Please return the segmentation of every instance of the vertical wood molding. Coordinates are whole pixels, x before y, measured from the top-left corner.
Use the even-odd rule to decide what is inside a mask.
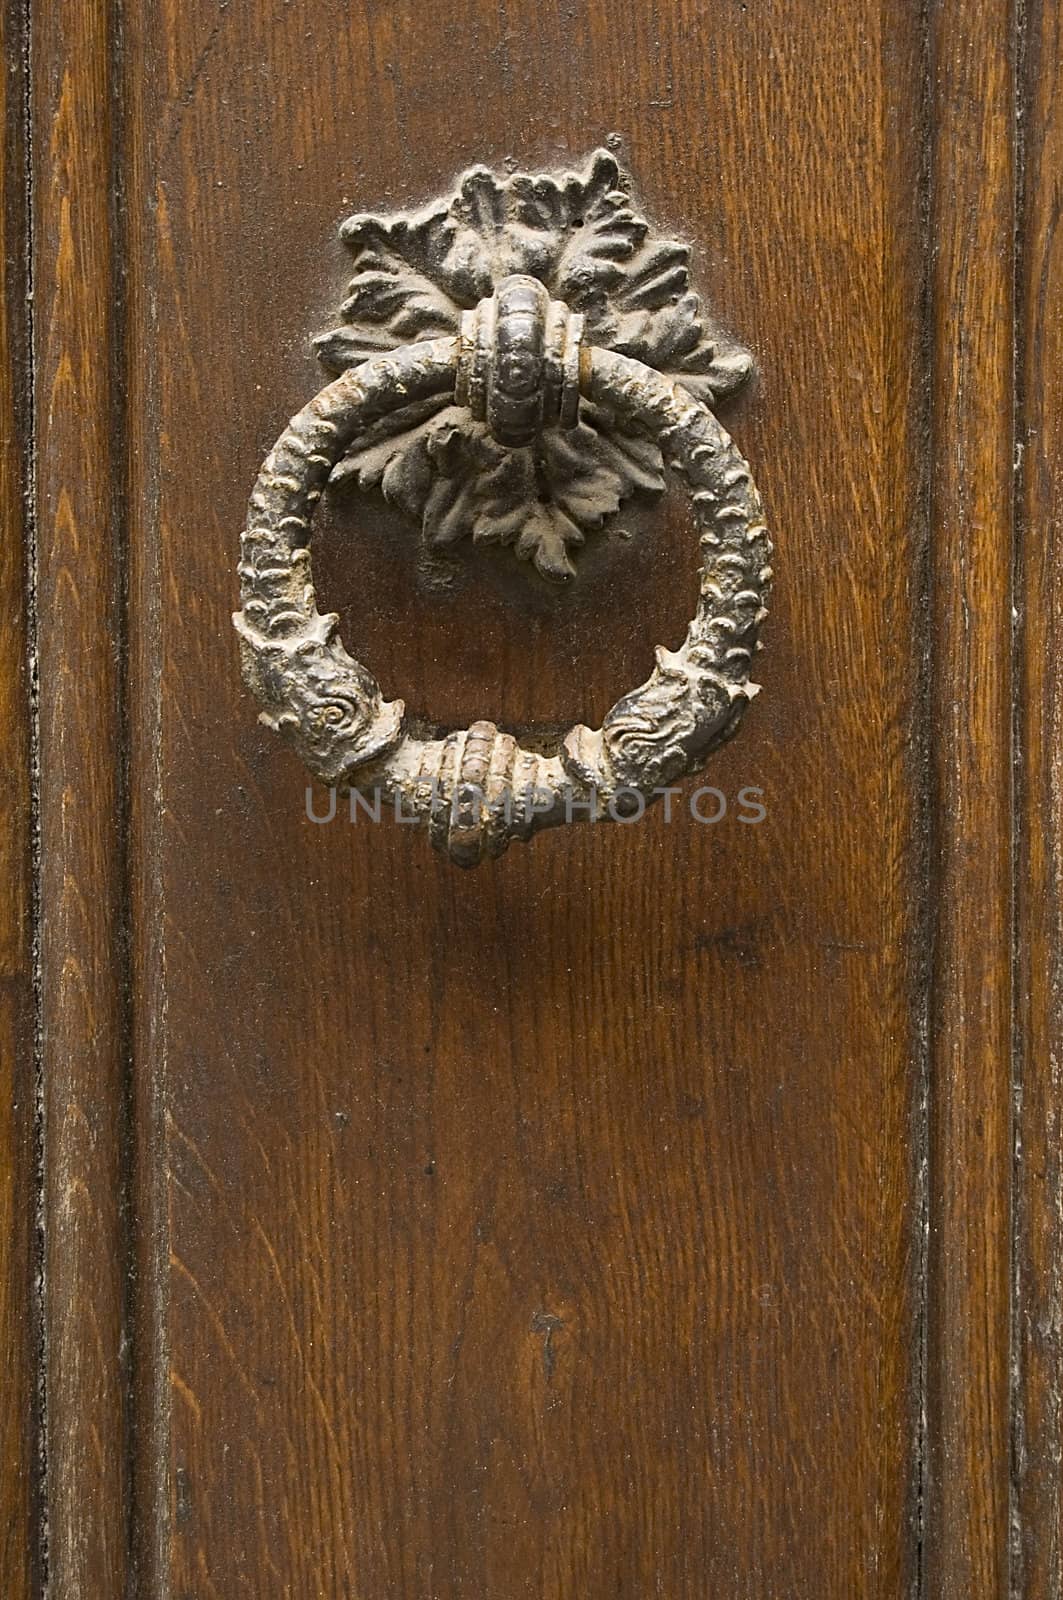
[[[129,1498],[125,1299],[127,1270],[123,1212],[125,1091],[128,1045],[124,917],[123,673],[122,422],[115,379],[120,323],[120,267],[115,242],[114,148],[117,136],[112,79],[113,15],[107,4],[45,0],[34,8],[32,36],[35,326],[40,710],[40,945],[44,1175],[47,1483],[50,1600],[117,1600],[126,1593]]]
[[[1016,603],[1020,614],[1017,676],[1018,802],[1017,897],[1017,1025],[1015,1327],[1016,1389],[1016,1571],[1013,1593],[1025,1600],[1058,1600],[1063,1593],[1063,1475],[1063,976],[1063,525],[1060,508],[1063,501],[1063,243],[1059,231],[1063,174],[1063,109],[1059,95],[1060,62],[1063,57],[1063,8],[1058,0],[1035,0],[1028,8],[1022,92],[1025,163],[1018,274],[1019,443],[1019,542]]]
[[[931,461],[933,774],[936,822],[932,880],[934,936],[930,1018],[927,1467],[923,1579],[927,1600],[1004,1599],[1009,1585],[1009,1342],[1011,1123],[1011,692],[1013,521],[1013,404],[1014,72],[1012,0],[936,0],[931,9]]]
[[[0,6],[0,31],[6,68],[0,79],[0,120],[5,151],[0,167],[0,333],[5,359],[0,364],[0,847],[0,1303],[0,1591],[6,1600],[26,1600],[37,1591],[35,1508],[36,1317],[34,1313],[35,1188],[33,1123],[35,1110],[32,909],[32,775],[29,640],[31,617],[27,586],[31,534],[26,497],[29,467],[28,409],[30,396],[25,109],[24,17],[20,6]]]

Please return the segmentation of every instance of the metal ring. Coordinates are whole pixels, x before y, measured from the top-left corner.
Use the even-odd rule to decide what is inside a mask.
[[[603,349],[583,349],[579,388],[588,399],[609,407],[628,426],[650,432],[689,487],[700,542],[701,570],[698,608],[677,651],[657,647],[654,673],[609,710],[598,730],[574,725],[552,755],[522,749],[515,738],[485,720],[438,738],[421,739],[407,729],[402,701],[385,701],[375,677],[347,653],[338,635],[339,617],[318,612],[309,559],[310,520],[333,467],[360,429],[389,411],[456,387],[463,340],[449,338],[414,343],[349,370],[325,388],[291,421],[264,462],[251,497],[239,568],[242,608],[232,619],[240,635],[244,680],[265,708],[261,719],[289,742],[312,772],[329,786],[381,793],[427,827],[432,843],[464,867],[501,854],[512,841],[566,821],[617,819],[700,766],[734,730],[757,689],[748,674],[769,591],[771,546],[750,468],[713,414],[681,387],[638,361]]]

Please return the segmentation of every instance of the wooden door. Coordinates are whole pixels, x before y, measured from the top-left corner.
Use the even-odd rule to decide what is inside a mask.
[[[828,8],[796,0],[439,0],[12,2],[5,6],[4,377],[0,644],[4,770],[0,1343],[5,1361],[0,1590],[11,1600],[213,1600],[702,1599],[1047,1600],[1060,1598],[1060,1007],[1059,369],[1060,7],[1051,0],[850,0]],[[661,229],[692,240],[697,286],[755,356],[760,378],[726,417],[757,478],[778,549],[758,702],[705,774],[730,804],[717,825],[657,807],[632,826],[560,827],[465,875],[403,825],[310,821],[304,768],[256,719],[230,624],[246,496],[274,437],[323,382],[310,339],[330,324],[351,269],[336,227],[351,211],[396,210],[448,192],[462,169],[570,169],[604,143]],[[473,546],[438,581],[410,520],[376,494],[329,500],[315,538],[316,582],[364,662],[420,717],[538,731],[594,719],[681,636],[696,585],[688,506],[678,492],[612,519],[564,590]],[[740,790],[758,790],[764,820],[740,822]]]

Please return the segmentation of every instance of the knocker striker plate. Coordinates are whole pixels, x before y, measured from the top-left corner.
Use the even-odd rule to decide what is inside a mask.
[[[698,298],[689,292],[685,247],[650,239],[611,155],[598,151],[583,176],[465,174],[455,200],[411,217],[353,218],[343,228],[358,261],[342,327],[319,340],[322,358],[341,372],[290,423],[263,465],[251,498],[239,565],[242,609],[235,615],[246,681],[265,708],[261,719],[283,736],[324,783],[382,794],[426,826],[433,844],[463,866],[500,854],[512,841],[567,820],[618,816],[700,766],[735,729],[757,688],[748,675],[769,590],[771,546],[749,468],[710,408],[748,375],[749,357],[706,331]],[[407,728],[402,701],[385,701],[373,674],[349,656],[338,636],[338,616],[318,612],[309,556],[310,518],[329,480],[374,484],[421,517],[429,541],[468,535],[510,543],[546,577],[572,576],[571,549],[636,487],[662,487],[665,463],[677,471],[690,492],[702,560],[698,608],[678,651],[658,648],[651,678],[616,703],[597,730],[575,725],[552,755],[526,749],[486,720],[438,738],[418,738]],[[517,463],[495,528],[477,508],[478,487],[497,460]],[[434,475],[457,477],[458,524],[430,525],[437,496],[416,497]],[[532,489],[521,469],[530,457]]]

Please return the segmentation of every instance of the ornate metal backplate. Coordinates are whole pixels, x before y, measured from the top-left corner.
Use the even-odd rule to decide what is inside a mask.
[[[338,325],[315,340],[321,362],[334,375],[415,340],[459,334],[463,318],[513,274],[538,279],[552,298],[583,318],[583,343],[632,357],[679,384],[712,410],[746,380],[752,369],[751,355],[712,325],[690,283],[689,246],[654,234],[630,194],[629,180],[610,151],[599,149],[581,173],[497,175],[481,165],[464,173],[453,196],[412,214],[355,214],[342,225],[341,235],[354,253],[355,269]],[[365,427],[336,466],[331,481],[375,488],[421,523],[427,546],[442,549],[465,539],[509,546],[547,578],[564,581],[574,575],[574,556],[587,538],[636,491],[658,494],[664,487],[664,461],[656,440],[633,431],[611,406],[583,399],[576,426],[544,428],[532,442],[515,449],[499,442],[482,419],[444,393],[401,408]]]

